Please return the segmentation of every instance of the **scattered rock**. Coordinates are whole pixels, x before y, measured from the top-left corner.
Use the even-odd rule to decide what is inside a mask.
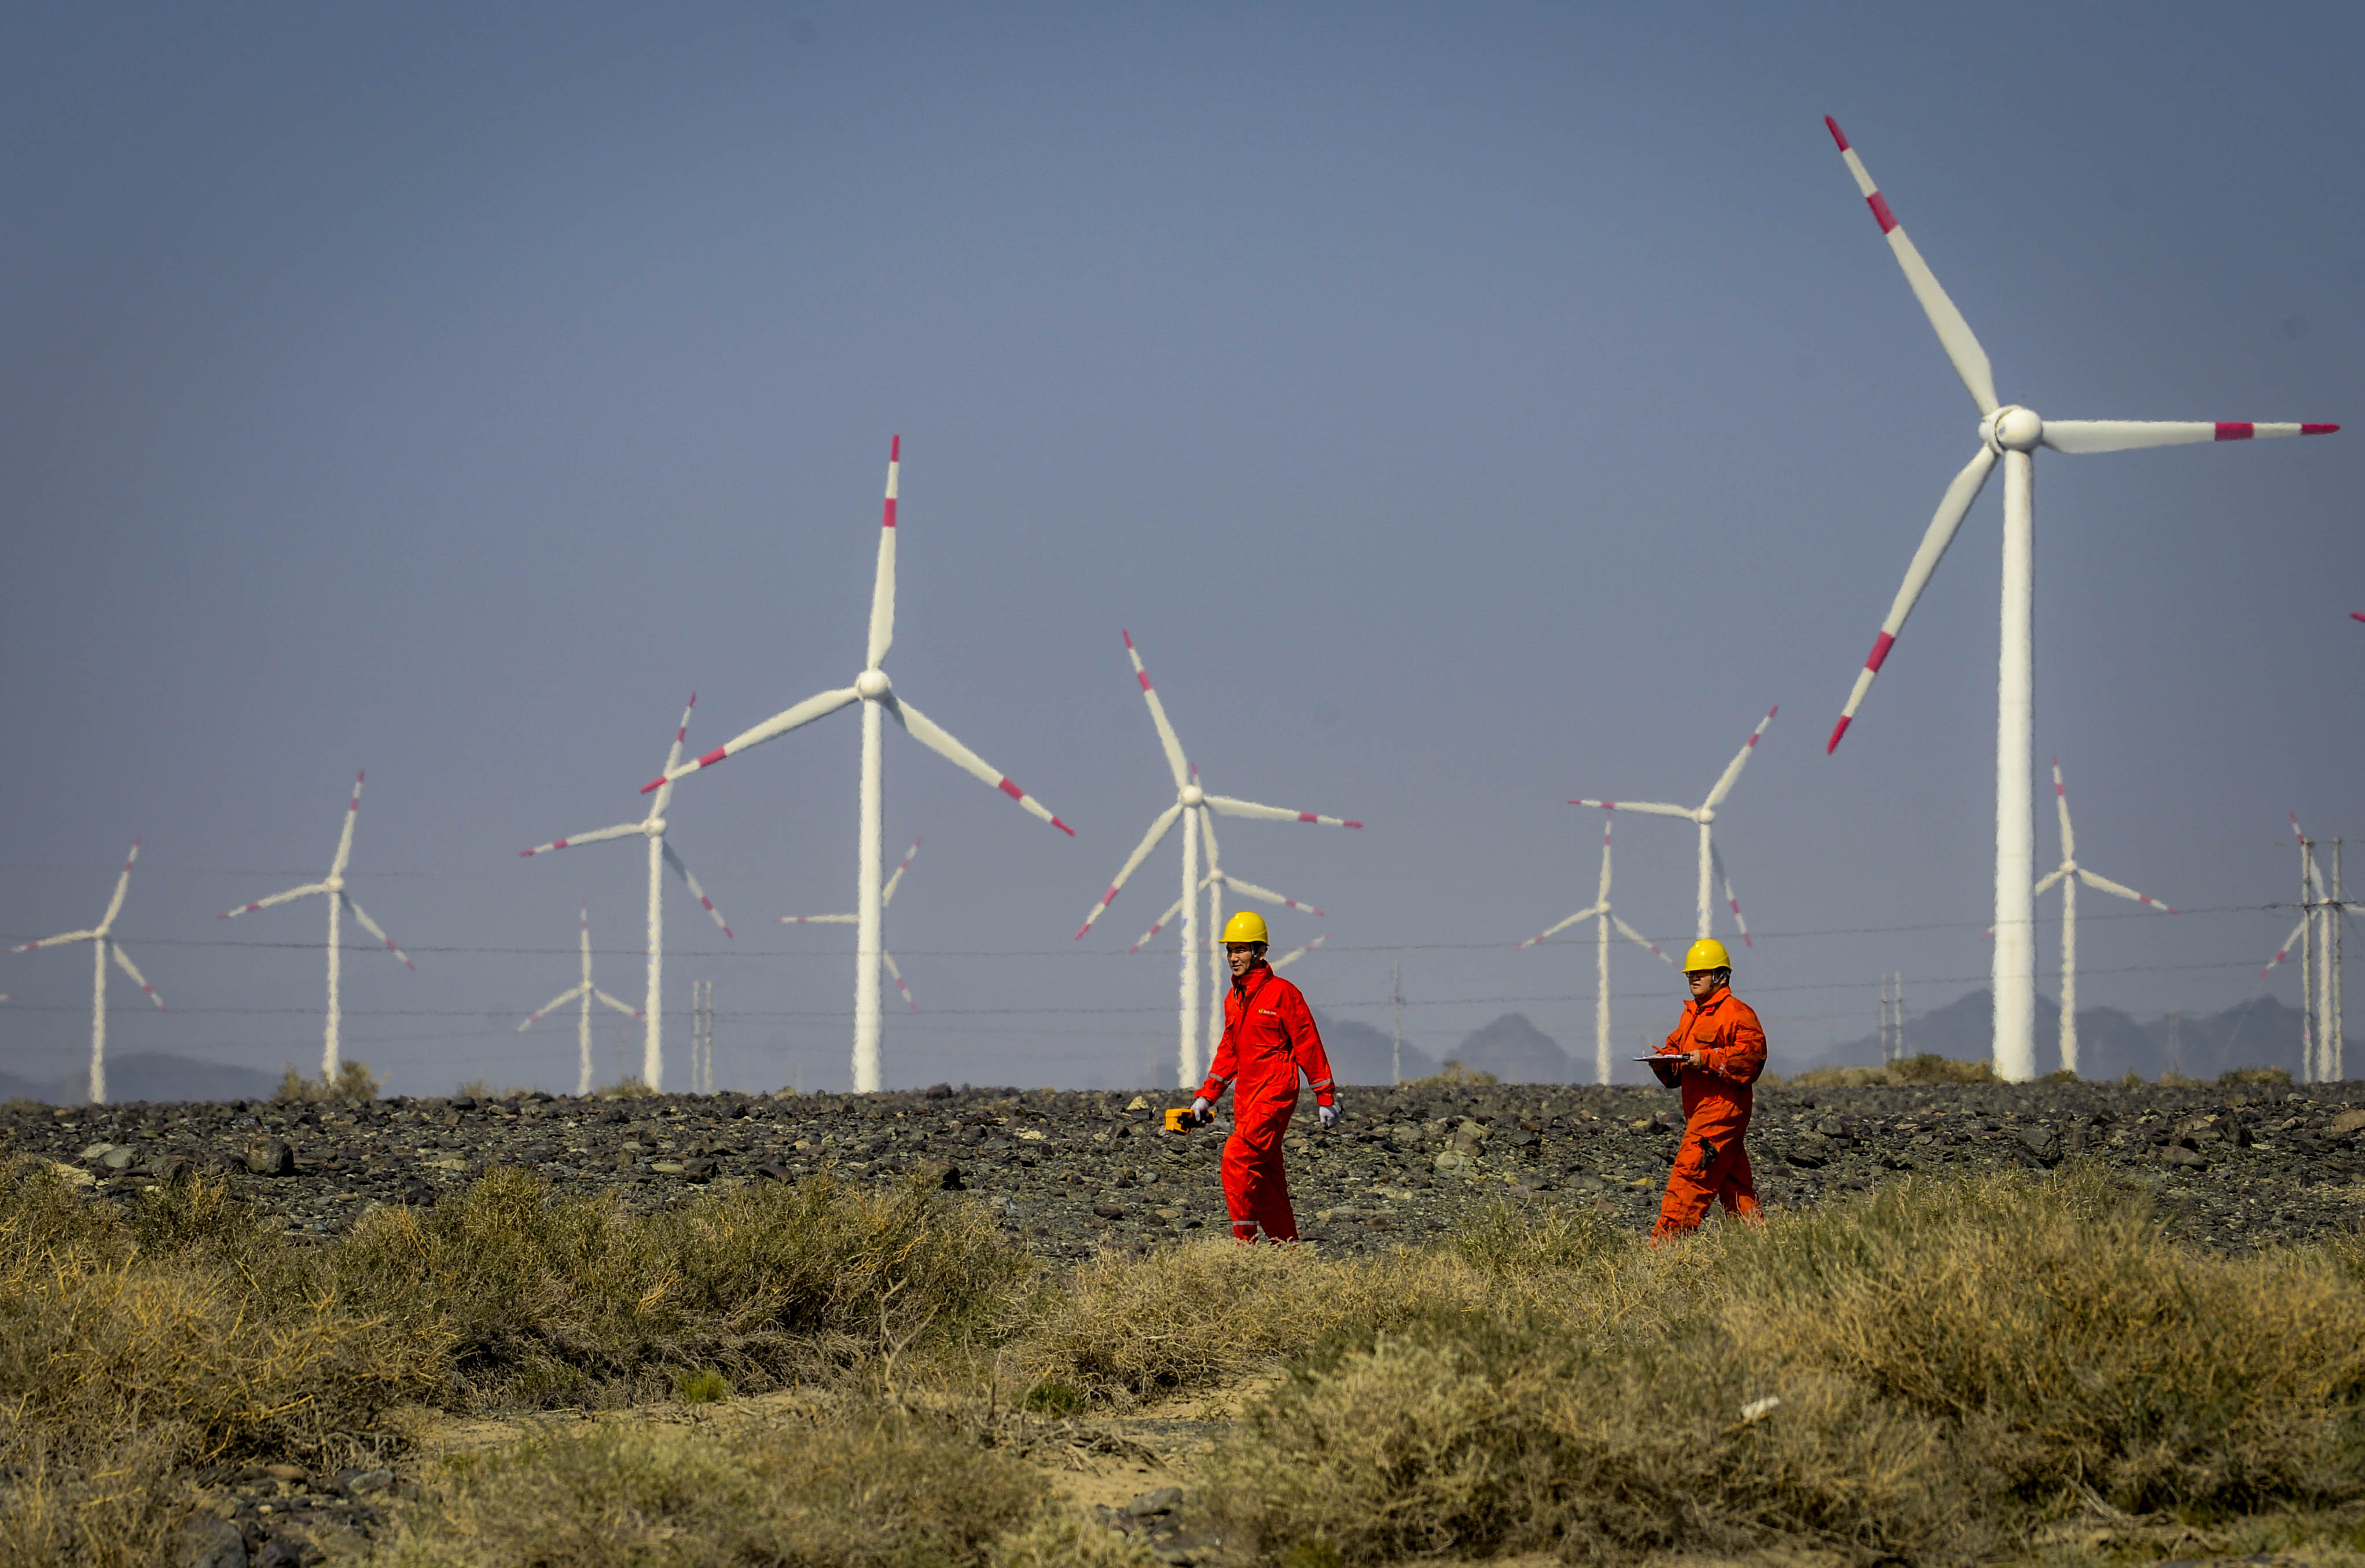
[[[253,1174],[278,1177],[296,1174],[297,1163],[293,1150],[286,1141],[276,1137],[266,1137],[256,1141],[249,1147],[245,1159],[245,1168]]]
[[[2365,1129],[2365,1106],[2344,1111],[2334,1116],[2325,1129],[2328,1137],[2348,1137]]]
[[[2160,1157],[2163,1162],[2171,1167],[2191,1169],[2206,1168],[2208,1159],[2195,1148],[2182,1143],[2170,1143],[2162,1149]]]
[[[1141,1518],[1171,1512],[1182,1505],[1184,1498],[1183,1490],[1179,1487],[1168,1486],[1144,1493],[1125,1506],[1121,1511],[1127,1518]]]
[[[2060,1151],[2060,1140],[2054,1128],[2042,1125],[2024,1126],[2018,1131],[2018,1139],[2029,1153],[2043,1160],[2049,1161],[2058,1158]]]
[[[1094,1215],[1106,1220],[1115,1221],[1124,1218],[1126,1211],[1118,1204],[1107,1203],[1094,1204],[1091,1211]]]
[[[137,1154],[132,1148],[123,1146],[116,1146],[108,1148],[98,1162],[110,1172],[121,1172],[130,1169],[137,1159]]]
[[[695,1182],[705,1182],[712,1180],[719,1169],[715,1160],[711,1159],[700,1158],[683,1161],[678,1169],[685,1181]]]
[[[197,1518],[185,1526],[176,1540],[173,1562],[175,1568],[248,1568],[249,1557],[242,1534],[235,1523],[219,1518]]]

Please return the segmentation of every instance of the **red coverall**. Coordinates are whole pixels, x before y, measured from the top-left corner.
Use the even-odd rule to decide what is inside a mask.
[[[1333,1076],[1314,1021],[1300,990],[1260,961],[1235,980],[1226,998],[1226,1028],[1200,1095],[1212,1103],[1235,1086],[1234,1131],[1226,1143],[1221,1163],[1222,1182],[1236,1241],[1298,1239],[1283,1165],[1282,1141],[1296,1107],[1300,1069],[1310,1081],[1319,1106],[1334,1103]]]
[[[1706,1067],[1656,1068],[1663,1081],[1679,1081],[1687,1127],[1670,1172],[1653,1240],[1688,1232],[1701,1224],[1712,1202],[1746,1219],[1759,1213],[1753,1171],[1743,1145],[1754,1105],[1753,1084],[1765,1068],[1767,1046],[1757,1014],[1725,986],[1705,1002],[1687,1000],[1678,1026],[1666,1037],[1662,1056],[1703,1051]]]

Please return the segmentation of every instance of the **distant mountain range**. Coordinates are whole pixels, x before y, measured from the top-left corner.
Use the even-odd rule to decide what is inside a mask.
[[[2297,1077],[2301,1067],[2301,1011],[2271,998],[2259,996],[2215,1014],[2176,1014],[2144,1021],[2113,1008],[2081,1008],[2078,1014],[2080,1076],[2091,1080],[2117,1079],[2131,1071],[2147,1080],[2173,1070],[2192,1078],[2213,1078],[2235,1067],[2281,1067]],[[1992,993],[1983,990],[1967,993],[1944,1007],[1908,1018],[1903,1048],[1907,1055],[1927,1052],[1971,1061],[1990,1057],[1992,1034]],[[2037,1068],[2041,1074],[2057,1069],[2058,1004],[2041,995],[2037,1001]],[[1832,1047],[1810,1065],[1879,1065],[1880,1052],[1877,1032]]]
[[[277,1089],[278,1077],[262,1071],[166,1053],[133,1053],[110,1058],[106,1064],[108,1099],[113,1102],[219,1101],[269,1098]],[[0,1100],[25,1099],[53,1104],[80,1104],[88,1099],[88,1078],[86,1066],[56,1078],[34,1078],[0,1070]]]

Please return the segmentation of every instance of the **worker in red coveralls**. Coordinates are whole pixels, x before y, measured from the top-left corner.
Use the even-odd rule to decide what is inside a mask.
[[[1743,1139],[1754,1110],[1754,1083],[1765,1069],[1766,1039],[1754,1010],[1731,994],[1731,958],[1721,941],[1704,937],[1691,945],[1684,965],[1691,994],[1678,1025],[1649,1064],[1664,1086],[1680,1088],[1687,1129],[1673,1163],[1653,1242],[1697,1229],[1713,1203],[1746,1220],[1761,1213]]]
[[[1202,1120],[1227,1088],[1234,1088],[1234,1130],[1225,1146],[1221,1165],[1223,1187],[1237,1242],[1298,1240],[1283,1159],[1283,1139],[1297,1104],[1301,1070],[1312,1084],[1321,1126],[1327,1129],[1338,1123],[1332,1072],[1309,1008],[1297,986],[1275,974],[1265,960],[1268,933],[1262,917],[1246,910],[1231,915],[1222,934],[1234,982],[1226,999],[1226,1025],[1208,1076],[1191,1109]]]

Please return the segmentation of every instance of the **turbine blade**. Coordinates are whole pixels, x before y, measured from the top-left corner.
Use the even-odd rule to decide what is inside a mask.
[[[777,923],[802,924],[846,924],[850,925],[858,924],[858,917],[853,913],[836,913],[817,915],[786,915],[776,918]]]
[[[884,885],[881,899],[882,908],[891,903],[901,879],[916,856],[921,846],[922,838],[916,838]]]
[[[912,992],[891,954],[882,948],[880,954],[884,965],[906,1002],[910,1011],[916,1013],[916,1003]]]
[[[1746,948],[1754,948],[1754,942],[1749,933],[1728,872],[1725,868],[1721,851],[1711,840],[1710,854],[1713,872],[1722,886],[1728,906]]]
[[[1269,967],[1276,971],[1303,958],[1324,946],[1329,938],[1327,932],[1276,959],[1272,960]]]
[[[869,628],[866,668],[878,668],[891,645],[894,620],[897,505],[900,461],[900,433],[891,439],[891,457],[887,474],[872,604]]]
[[[678,853],[668,841],[659,840],[664,859],[704,909],[727,938],[734,936],[734,933]]]
[[[2294,812],[2288,814],[2291,829],[2303,852],[2306,882],[2314,897],[2320,900],[2326,897],[2322,878],[2301,826],[2297,822]]]
[[[2075,860],[2074,834],[2070,814],[2066,802],[2066,789],[2059,762],[2057,756],[2052,763],[2053,780],[2056,788],[2058,827],[2063,848],[2065,868]]]
[[[1846,732],[1906,621],[1980,491],[1995,462],[1996,454],[1984,443],[1947,487],[1914,555],[1826,747],[1828,755],[1834,750]]]
[[[1363,825],[1361,822],[1269,806],[1210,794],[1205,797],[1205,804],[1218,813],[1251,819],[1293,822],[1361,829]]]
[[[1575,799],[1566,802],[1575,805],[1597,807],[1611,812],[1621,811],[1676,817],[1697,822],[1698,815],[1698,809],[1665,803],[1581,799]]]
[[[1991,413],[1999,406],[1990,361],[1971,329],[1906,234],[1856,153],[1834,119],[1827,116],[1825,122],[1852,174],[1949,358],[1983,416]]]
[[[644,1016],[640,1011],[595,988],[592,992],[594,999],[615,1011],[635,1018]]]
[[[342,895],[345,906],[364,928],[381,942],[385,947],[409,969],[415,970],[415,964],[349,895]]]
[[[122,868],[110,902],[97,929],[102,934],[109,931],[123,904],[128,890],[128,885],[141,841],[136,837]]]
[[[6,950],[11,953],[23,953],[80,941],[100,938],[103,934],[95,929],[86,929],[68,933],[10,947]]]
[[[555,1009],[580,997],[586,988],[579,984],[557,996],[530,1014],[517,1026],[516,1033],[523,1033],[534,1024]]]
[[[2035,883],[2033,891],[2034,896],[2041,897],[2072,871],[2073,868],[2065,865],[2049,873]]]
[[[644,824],[637,821],[565,837],[519,852],[521,857],[528,857],[566,848],[632,835],[644,834]]]
[[[1220,855],[1215,831],[1214,813],[1203,803],[1197,812],[1206,862],[1211,875],[1219,868]],[[1200,778],[1195,765],[1191,771],[1192,779],[1195,782]]]
[[[694,691],[689,696],[675,738],[669,749],[664,770],[666,775],[670,776],[678,764],[681,751],[686,742],[687,728],[697,699]]]
[[[1250,898],[1283,907],[1303,911],[1318,918],[1326,917],[1324,911],[1228,875],[1224,879],[1227,887]]]
[[[1611,843],[1614,814],[1606,811],[1602,846],[1602,857],[1597,888],[1597,904],[1605,911],[1608,907],[1612,878]]]
[[[2301,940],[2305,931],[2306,920],[2304,914],[2300,924],[2296,925],[2274,956],[2259,972],[2259,979],[2263,980],[2272,969],[2285,960],[2291,951]],[[2303,998],[2304,1003],[2308,999]]]
[[[2117,882],[2079,867],[2077,872],[2078,878],[2089,887],[2153,908],[2166,913],[2178,913],[2175,909]]]
[[[325,883],[307,885],[275,894],[226,912],[217,916],[218,919],[228,919],[310,895],[325,893],[329,890]]]
[[[129,958],[128,954],[119,944],[108,943],[108,951],[115,963],[142,991],[160,1011],[168,1011],[161,998]]]
[[[2043,426],[2042,444],[2068,454],[2085,454],[2193,443],[2318,435],[2338,431],[2338,424],[2204,421],[2046,420]]]
[[[726,744],[642,787],[641,793],[647,794],[676,779],[717,764],[729,757],[823,717],[857,700],[860,693],[853,687],[821,692],[747,730]]]
[[[1127,631],[1120,631],[1141,690],[1147,702],[1162,748],[1178,790],[1188,787],[1190,770],[1182,748],[1151,682],[1140,655]]]
[[[978,778],[1001,790],[1032,814],[1073,838],[1075,832],[1020,788],[907,702],[902,701],[891,694],[886,702],[887,711],[913,738]]]
[[[1514,951],[1525,950],[1546,940],[1571,925],[1589,918],[1607,913],[1607,905],[1598,902],[1567,917],[1532,937],[1516,946]]]
[[[332,878],[341,876],[349,863],[358,810],[366,771],[358,773],[337,848],[329,875]]]
[[[1186,900],[1179,897],[1132,946],[1127,952],[1138,952],[1152,939],[1165,924],[1177,916],[1182,910]],[[1194,891],[1204,890],[1208,884],[1207,879],[1203,879]]]
[[[1184,809],[1178,801],[1156,817],[1142,839],[1123,864],[1103,898],[1092,908],[1074,938],[1081,939],[1112,902],[1126,881],[1172,827]]]
[[[1703,812],[1711,811],[1729,795],[1763,734],[1778,711],[1778,705],[1769,709],[1767,714],[1758,722],[1717,782],[1701,808]]]
[[[1629,940],[1647,950],[1673,968],[1675,961],[1657,946],[1642,936],[1620,918],[1612,914],[1610,918],[1616,929]]]

